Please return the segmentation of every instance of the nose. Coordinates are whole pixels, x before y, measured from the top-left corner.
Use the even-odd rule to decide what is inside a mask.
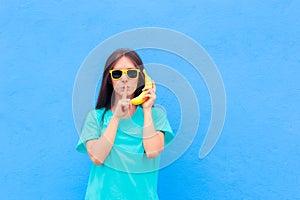
[[[128,81],[128,77],[127,77],[126,73],[123,73],[121,79],[122,82],[127,82]]]

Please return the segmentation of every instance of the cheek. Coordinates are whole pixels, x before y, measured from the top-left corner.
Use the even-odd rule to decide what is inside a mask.
[[[113,79],[112,83],[114,90],[118,90],[120,83],[119,81],[114,81]]]
[[[117,82],[112,80],[111,83],[113,87],[113,89],[116,93],[118,89],[117,85]]]
[[[138,79],[133,79],[135,80],[131,80],[129,83],[131,88],[133,88],[135,90],[137,88],[138,84]]]

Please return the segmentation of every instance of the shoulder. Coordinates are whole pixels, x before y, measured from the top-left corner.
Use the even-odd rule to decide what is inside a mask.
[[[155,105],[152,109],[152,114],[154,118],[159,118],[164,117],[164,118],[166,117],[166,113],[165,109],[161,106],[159,105]]]
[[[100,108],[102,109],[93,109],[89,111],[88,112],[86,118],[101,119],[102,116],[106,110],[105,108]]]

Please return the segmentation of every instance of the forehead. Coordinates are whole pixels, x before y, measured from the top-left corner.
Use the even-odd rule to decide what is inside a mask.
[[[115,64],[113,68],[114,69],[125,69],[134,68],[138,68],[135,65],[128,57],[122,56]]]

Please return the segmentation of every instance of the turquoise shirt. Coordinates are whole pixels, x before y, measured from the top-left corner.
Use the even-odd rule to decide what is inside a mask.
[[[154,200],[158,199],[157,188],[157,183],[160,155],[153,159],[148,159],[144,152],[142,136],[143,130],[144,114],[141,106],[137,106],[135,113],[129,118],[120,120],[113,148],[102,165],[96,165],[92,163],[85,200],[90,200],[116,200],[114,199],[123,200]],[[88,140],[97,139],[105,130],[113,114],[111,110],[107,110],[103,119],[103,123],[100,122],[105,109],[103,109],[93,110],[89,112],[84,123],[80,138],[76,148],[80,152],[87,152],[86,147],[86,143]],[[164,133],[165,137],[165,146],[172,140],[174,136],[166,116],[164,110],[158,107],[152,107],[152,116],[155,129]]]

